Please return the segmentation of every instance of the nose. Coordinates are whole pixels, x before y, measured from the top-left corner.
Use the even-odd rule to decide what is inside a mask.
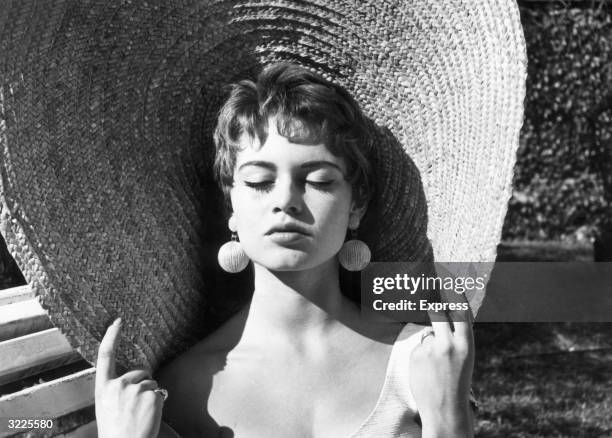
[[[288,178],[286,179],[279,179],[275,185],[274,192],[274,204],[273,208],[274,212],[283,212],[294,215],[298,214],[302,211],[303,203],[303,190],[296,182]]]

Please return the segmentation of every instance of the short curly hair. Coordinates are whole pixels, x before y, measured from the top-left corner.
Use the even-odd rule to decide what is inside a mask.
[[[215,175],[229,205],[229,193],[234,181],[233,177],[237,153],[240,149],[240,139],[244,135],[259,139],[259,144],[264,144],[267,137],[268,121],[275,118],[279,134],[294,142],[306,144],[324,144],[335,156],[343,158],[347,166],[347,180],[352,186],[353,198],[360,205],[365,205],[374,192],[372,169],[368,157],[371,150],[371,140],[366,128],[367,121],[357,103],[346,90],[303,67],[288,63],[277,63],[268,66],[258,75],[256,81],[244,80],[231,85],[229,96],[220,111],[214,134],[216,153],[214,165]]]

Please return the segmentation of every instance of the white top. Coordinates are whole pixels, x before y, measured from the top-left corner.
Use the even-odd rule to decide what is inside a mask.
[[[409,380],[410,368],[409,370],[411,352],[419,343],[424,332],[431,329],[427,326],[409,336],[407,329],[410,325],[406,325],[399,334],[392,349],[387,367],[386,376],[377,402],[373,410],[355,434],[351,438],[377,437],[384,438],[406,438],[421,437],[421,428],[416,422],[417,410],[415,401],[410,390]]]
[[[387,367],[384,383],[375,406],[369,415],[359,428],[350,438],[421,438],[421,427],[416,423],[417,415],[416,403],[411,392],[409,383],[410,363],[410,355],[412,351],[420,342],[422,334],[432,328],[428,326],[410,335],[407,324],[400,332],[393,346]],[[163,437],[181,437],[167,425],[162,423]],[[475,409],[476,403],[472,393],[470,393],[470,401]]]

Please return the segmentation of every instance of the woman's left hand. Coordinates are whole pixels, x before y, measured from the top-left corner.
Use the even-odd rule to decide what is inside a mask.
[[[120,320],[116,320],[108,329],[100,344],[96,367],[95,396],[95,412],[99,438],[155,438],[159,435],[163,403],[163,397],[155,392],[157,384],[145,370],[136,370],[130,371],[120,376],[116,376],[115,359],[115,350],[119,339],[120,325]]]
[[[473,437],[472,415],[469,400],[475,352],[471,318],[465,313],[459,318],[466,322],[454,322],[454,332],[448,321],[434,323],[434,319],[440,320],[440,313],[432,317],[433,334],[422,338],[422,342],[413,349],[410,359],[410,388],[414,397],[422,423],[422,437]]]

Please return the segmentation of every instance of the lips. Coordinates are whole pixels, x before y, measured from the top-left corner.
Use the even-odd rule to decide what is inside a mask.
[[[266,235],[279,234],[289,234],[296,233],[304,235],[309,237],[310,234],[305,228],[296,224],[288,224],[282,224],[274,226],[266,232]]]

